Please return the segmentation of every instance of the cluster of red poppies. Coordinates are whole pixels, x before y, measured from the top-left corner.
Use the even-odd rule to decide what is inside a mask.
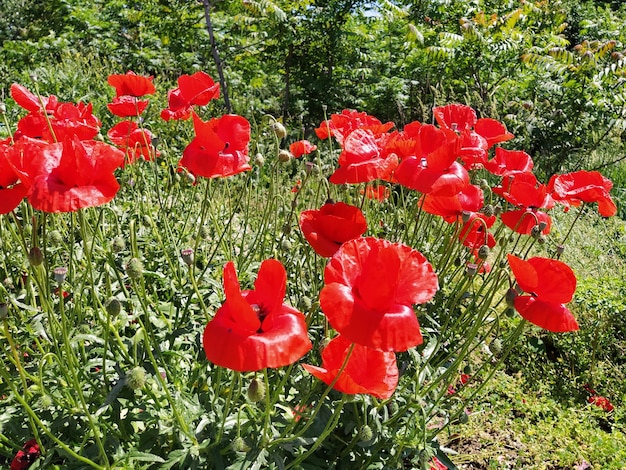
[[[112,146],[94,139],[99,131],[101,124],[98,118],[93,115],[91,105],[58,102],[55,96],[39,97],[20,85],[14,84],[11,88],[11,95],[18,105],[28,111],[27,115],[21,118],[13,135],[0,142],[0,213],[5,214],[12,211],[25,196],[34,208],[46,212],[71,212],[81,208],[104,204],[112,199],[120,187],[113,173],[124,161],[124,153]]]

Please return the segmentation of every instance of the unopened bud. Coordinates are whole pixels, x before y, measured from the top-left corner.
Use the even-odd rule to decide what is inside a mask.
[[[48,233],[48,239],[53,246],[58,246],[62,244],[63,242],[63,237],[60,231],[56,230],[54,230]]]
[[[113,239],[111,246],[112,251],[115,253],[119,253],[125,250],[126,248],[126,243],[124,238],[120,237],[117,237]]]
[[[31,266],[39,266],[43,263],[44,257],[42,252],[40,248],[36,246],[33,246],[30,250],[28,254],[28,259]]]
[[[120,301],[116,298],[115,297],[111,297],[106,301],[105,306],[105,308],[108,314],[112,317],[116,317],[121,311],[121,305]]]
[[[312,300],[307,296],[302,296],[299,301],[298,305],[300,310],[304,312],[306,312],[310,310],[312,306]]]
[[[265,162],[265,158],[264,157],[261,153],[257,153],[255,156],[255,157],[254,161],[257,166],[263,166]]]
[[[0,102],[0,115],[2,115],[6,113],[6,106],[4,102]]]
[[[278,155],[278,159],[281,163],[285,163],[290,161],[292,158],[292,156],[290,152],[286,150],[280,150]]]
[[[539,225],[536,225],[532,227],[531,232],[531,236],[536,239],[541,235],[541,230]]]
[[[249,451],[251,448],[242,437],[238,436],[233,441],[231,445],[233,450],[236,452],[240,452],[244,453]]]
[[[478,258],[482,260],[485,260],[489,256],[490,250],[489,246],[485,245],[483,245],[479,248],[478,253]]]
[[[126,379],[125,384],[132,390],[137,390],[141,389],[145,386],[146,376],[146,370],[142,367],[139,366],[134,368],[126,374]]]
[[[463,411],[459,416],[458,420],[460,424],[467,424],[469,420],[469,417],[467,412],[465,411]]]
[[[494,206],[494,215],[498,216],[499,215],[502,213],[502,206],[499,204],[498,204]]]
[[[490,186],[487,180],[485,179],[481,179],[479,184],[481,189],[485,191],[489,190],[490,188]]]
[[[275,121],[270,126],[274,133],[277,137],[279,139],[283,139],[287,134],[286,128],[279,122]]]
[[[306,174],[310,174],[316,169],[316,165],[312,162],[306,162],[305,164],[305,168]]]
[[[499,355],[502,351],[502,344],[501,340],[496,338],[490,343],[489,348],[490,352],[494,355]]]
[[[361,443],[366,443],[372,440],[374,436],[373,432],[370,426],[366,425],[363,425],[359,430],[358,438]]]
[[[494,215],[495,213],[495,209],[493,205],[489,204],[488,204],[483,207],[482,211],[485,216],[490,217]]]
[[[251,381],[247,391],[247,395],[250,401],[255,403],[260,401],[264,399],[266,394],[265,385],[261,379],[256,378]]]
[[[281,245],[281,249],[285,251],[290,251],[292,248],[292,244],[290,240],[286,238],[282,240]]]
[[[196,180],[195,176],[190,172],[189,171],[185,171],[184,174],[185,180],[186,180],[188,184],[192,185],[195,184]]]
[[[142,277],[143,273],[143,265],[141,261],[137,258],[133,258],[129,260],[126,266],[126,272],[129,278],[133,280],[137,280]]]
[[[509,307],[514,307],[514,301],[518,294],[514,288],[509,288],[506,293],[505,295],[505,299],[506,303]]]

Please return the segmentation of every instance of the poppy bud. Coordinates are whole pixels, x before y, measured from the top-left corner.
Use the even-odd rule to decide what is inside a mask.
[[[494,206],[494,215],[498,216],[499,215],[502,213],[502,206],[499,204],[498,204]]]
[[[0,303],[0,320],[3,320],[7,318],[8,316],[8,304],[4,302]]]
[[[490,343],[489,348],[490,352],[495,356],[499,355],[502,351],[502,344],[501,340],[496,338]]]
[[[105,304],[105,308],[108,314],[112,317],[116,317],[121,311],[121,304],[118,299],[114,297],[110,297],[106,302]]]
[[[38,402],[39,406],[45,409],[46,409],[52,406],[53,402],[50,396],[46,394],[45,394],[40,397],[40,398]]]
[[[483,207],[482,211],[485,216],[490,217],[494,215],[495,211],[494,206],[490,204],[488,204]]]
[[[195,184],[196,180],[195,176],[191,173],[189,171],[185,171],[184,174],[185,178],[188,183],[192,185]]]
[[[490,186],[487,180],[485,179],[481,179],[479,184],[480,188],[484,191],[490,190]]]
[[[505,315],[510,318],[513,318],[515,315],[515,309],[511,307],[510,307],[505,310]]]
[[[193,253],[194,253],[193,249],[189,248],[181,250],[181,254],[182,258],[185,264],[188,266],[192,265],[193,261]]]
[[[124,238],[120,237],[117,237],[112,241],[111,248],[114,253],[119,253],[125,250],[126,248],[126,243]]]
[[[292,158],[292,156],[290,152],[286,150],[280,150],[278,155],[278,159],[281,163],[285,163],[290,161]]]
[[[270,126],[274,133],[277,137],[279,139],[283,139],[287,134],[286,128],[279,122],[275,121]]]
[[[358,436],[360,444],[361,443],[368,443],[373,439],[374,435],[372,430],[370,426],[366,425],[363,425],[359,430]]]
[[[311,309],[312,305],[312,300],[307,296],[303,296],[300,298],[299,305],[299,309],[304,312],[308,311]]]
[[[126,272],[129,278],[133,280],[138,280],[143,274],[143,265],[141,261],[137,258],[133,258],[126,264]]]
[[[317,166],[314,163],[310,162],[306,162],[305,167],[306,174],[310,174],[315,171],[317,170]]]
[[[264,399],[266,395],[265,385],[261,379],[255,377],[251,382],[248,388],[247,393],[248,397],[251,402],[258,402]]]
[[[247,452],[251,449],[250,447],[242,437],[238,436],[233,441],[231,445],[233,450],[236,452],[243,452],[241,453]]]
[[[6,106],[4,102],[0,102],[0,115],[4,115],[6,112]]]
[[[514,301],[518,294],[514,288],[509,288],[506,293],[505,296],[505,300],[508,306],[510,307],[514,307]]]
[[[142,216],[142,225],[145,227],[151,227],[151,217],[146,214]]]
[[[132,390],[137,390],[141,389],[145,386],[146,376],[146,370],[142,367],[139,366],[134,368],[126,374],[125,384]]]
[[[539,225],[536,225],[532,227],[531,232],[531,236],[536,239],[541,235],[541,230]]]
[[[282,227],[282,232],[286,235],[288,235],[291,231],[291,225],[288,223],[284,223]]]
[[[210,235],[209,229],[205,226],[201,226],[203,227],[200,227],[198,234],[201,239],[208,239]]]
[[[48,235],[48,239],[52,245],[57,246],[61,245],[63,242],[63,237],[59,230],[52,230]]]
[[[542,245],[543,244],[545,244],[546,240],[546,239],[545,235],[541,234],[537,237],[537,242]]]
[[[281,245],[281,249],[285,251],[290,251],[292,248],[292,244],[290,240],[285,238],[285,239],[282,240]]]
[[[469,420],[469,418],[468,413],[464,410],[459,416],[458,420],[460,424],[467,424]]]
[[[194,196],[194,201],[198,203],[200,203],[202,201],[202,197],[199,193],[195,193]]]
[[[483,245],[479,248],[478,253],[478,258],[482,260],[488,259],[487,258],[490,252],[490,250],[489,246],[485,245]]]
[[[265,158],[264,157],[261,153],[257,153],[255,156],[255,157],[254,161],[257,166],[263,166],[265,162]]]
[[[29,252],[28,255],[28,259],[31,266],[40,266],[43,262],[43,258],[44,260],[43,254],[39,247],[35,246],[33,246]]]
[[[54,278],[58,285],[61,285],[65,280],[68,270],[66,267],[58,267],[53,270]]]

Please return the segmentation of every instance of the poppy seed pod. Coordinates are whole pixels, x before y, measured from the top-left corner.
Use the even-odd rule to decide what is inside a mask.
[[[58,267],[53,270],[54,278],[58,285],[61,285],[65,280],[68,270],[66,267]]]
[[[189,248],[181,250],[181,256],[185,264],[188,266],[192,265],[193,261],[193,253],[194,253],[193,249]]]
[[[255,377],[250,384],[247,391],[247,395],[250,401],[254,403],[258,402],[264,399],[266,395],[265,385],[261,379]]]

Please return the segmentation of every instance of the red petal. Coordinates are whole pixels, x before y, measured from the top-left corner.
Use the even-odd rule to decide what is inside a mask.
[[[526,296],[518,296],[515,300],[515,308],[523,318],[540,327],[552,332],[566,332],[578,330],[579,327],[573,315],[563,304],[546,302],[534,297]]]

